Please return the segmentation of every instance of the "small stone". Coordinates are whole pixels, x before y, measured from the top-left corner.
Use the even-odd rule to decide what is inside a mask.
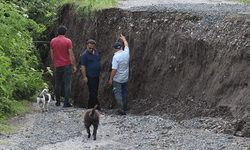
[[[243,134],[243,132],[239,131],[237,133],[236,131],[236,136],[242,136]]]
[[[235,143],[230,144],[233,146],[239,145],[239,142],[235,142]]]

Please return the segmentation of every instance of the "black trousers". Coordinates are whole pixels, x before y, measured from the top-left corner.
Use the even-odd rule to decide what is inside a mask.
[[[100,109],[99,105],[98,96],[99,79],[99,78],[100,77],[88,77],[88,82],[87,82],[89,90],[89,95],[88,108],[92,108],[96,105],[98,105],[97,109]]]

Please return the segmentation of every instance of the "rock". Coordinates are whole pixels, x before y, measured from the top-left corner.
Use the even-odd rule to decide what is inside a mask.
[[[243,132],[242,131],[238,131],[234,134],[237,136],[243,137],[241,136],[243,136]]]

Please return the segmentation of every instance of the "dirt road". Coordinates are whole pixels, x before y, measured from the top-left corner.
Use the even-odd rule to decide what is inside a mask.
[[[209,4],[220,4],[224,3],[229,4],[236,4],[241,2],[230,1],[228,0],[121,0],[121,3],[120,8],[126,9],[131,7],[140,6],[148,6],[153,5],[170,4],[180,4],[178,3],[185,4],[202,4],[200,3]]]
[[[52,101],[49,107],[49,113],[41,113],[34,102],[35,113],[17,117],[11,121],[13,124],[17,124],[22,128],[16,133],[5,135],[1,135],[0,149],[7,150],[80,150],[92,149],[99,150],[131,150],[135,149],[142,150],[165,149],[175,150],[176,149],[246,149],[250,148],[250,142],[248,138],[237,137],[221,133],[223,126],[226,122],[219,118],[197,118],[190,120],[185,120],[178,122],[167,119],[167,116],[153,116],[149,115],[145,116],[136,116],[129,113],[125,116],[116,116],[114,110],[104,110],[100,112],[101,118],[97,134],[97,140],[94,141],[91,136],[88,140],[86,131],[83,124],[82,117],[83,114],[86,109],[78,108],[65,108],[55,106],[55,101]]]

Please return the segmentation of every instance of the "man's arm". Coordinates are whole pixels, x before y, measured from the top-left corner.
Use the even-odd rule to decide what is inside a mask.
[[[129,47],[128,44],[128,43],[125,37],[121,34],[121,37],[119,37],[123,40],[124,44],[125,47]]]
[[[75,59],[74,54],[72,49],[67,50],[69,51],[70,59],[73,65],[73,73],[75,73],[77,69],[76,68]]]
[[[84,82],[87,83],[88,81],[88,77],[87,79],[86,72],[85,65],[81,65],[81,68]]]
[[[53,49],[50,50],[51,56],[51,58],[54,63],[54,53]]]
[[[110,77],[109,84],[111,84],[112,86],[113,82],[113,77],[115,76],[117,69],[112,69],[111,76]]]

